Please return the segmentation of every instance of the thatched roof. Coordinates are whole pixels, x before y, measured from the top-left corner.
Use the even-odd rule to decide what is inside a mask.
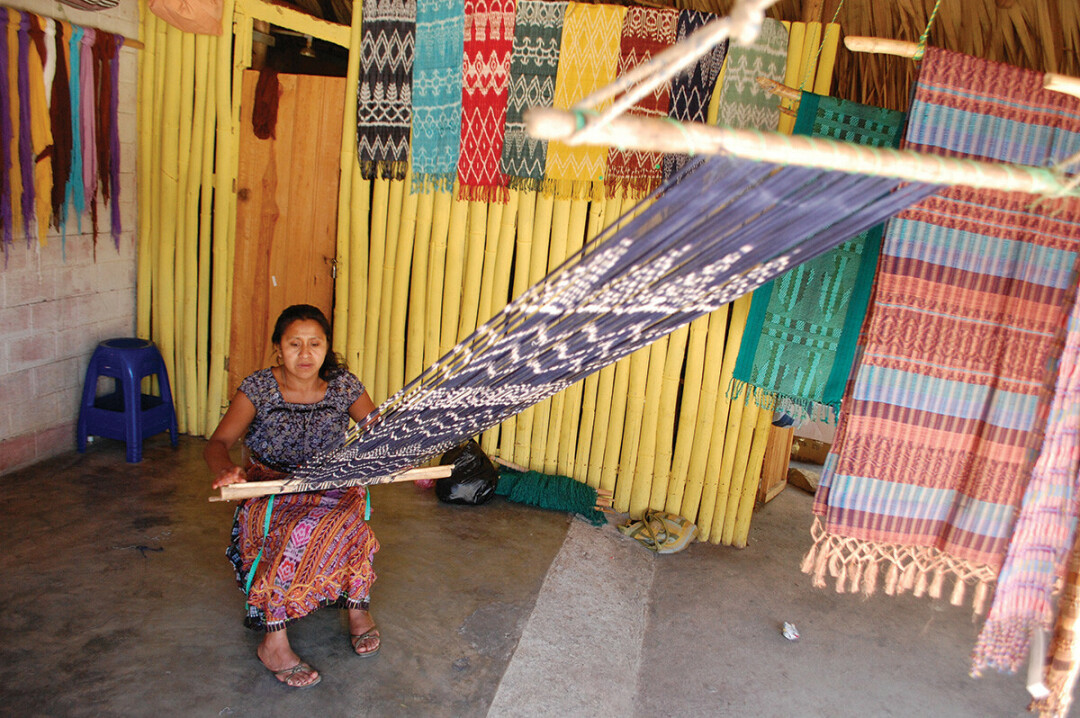
[[[1076,0],[942,0],[927,44],[1025,68],[1080,77],[1080,2]],[[780,0],[767,13],[776,19],[830,22],[835,15],[843,34],[872,36],[917,42],[925,27],[936,0]],[[839,97],[897,109],[906,109],[909,89],[915,73],[915,64],[910,60],[879,55],[853,54],[841,48],[836,67],[833,94]],[[733,4],[733,0],[676,0],[663,4],[725,14]]]

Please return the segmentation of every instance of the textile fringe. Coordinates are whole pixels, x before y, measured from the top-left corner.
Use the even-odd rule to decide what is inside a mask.
[[[545,178],[541,185],[541,190],[545,196],[553,196],[557,199],[599,201],[606,199],[604,181],[569,180]]]
[[[771,391],[739,379],[731,378],[726,396],[732,401],[743,400],[747,405],[752,401],[760,409],[775,411],[782,409],[791,415],[798,425],[810,420],[815,416],[817,406],[831,406],[826,404],[821,404],[802,398]],[[834,413],[838,411],[839,407],[833,407]]]
[[[540,192],[543,180],[537,178],[527,177],[523,177],[507,176],[508,184],[508,189],[523,192]]]
[[[820,518],[816,517],[810,532],[814,543],[801,562],[800,571],[812,576],[812,585],[822,589],[829,583],[826,574],[834,579],[836,593],[859,592],[868,597],[876,592],[881,568],[887,565],[883,588],[887,595],[899,595],[911,590],[917,598],[927,594],[934,599],[942,597],[947,577],[955,581],[950,597],[950,604],[961,605],[965,595],[965,585],[975,585],[973,611],[977,616],[985,612],[991,589],[997,578],[997,573],[990,566],[978,565],[948,555],[935,548],[906,546],[837,536],[826,531]]]
[[[608,196],[636,199],[640,199],[646,197],[658,188],[660,184],[660,177],[620,177],[611,179],[605,181],[605,190]]]
[[[458,192],[458,200],[506,204],[509,202],[509,191],[507,186],[459,185]]]
[[[456,177],[456,172],[447,174],[422,174],[418,175],[414,173],[412,182],[411,193],[415,194],[419,193],[452,191]]]
[[[360,161],[360,170],[362,179],[369,180],[379,178],[393,180],[404,180],[406,176],[409,165],[408,161],[387,161],[383,160],[373,161]]]

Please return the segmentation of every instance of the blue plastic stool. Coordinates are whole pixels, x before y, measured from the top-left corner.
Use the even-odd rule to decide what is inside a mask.
[[[158,349],[151,341],[137,338],[113,338],[100,343],[93,353],[87,369],[77,428],[77,450],[85,453],[88,434],[126,441],[126,458],[129,463],[139,463],[142,458],[142,443],[144,438],[166,430],[170,431],[172,447],[178,445],[177,421],[166,366]],[[161,397],[141,393],[141,380],[150,375],[157,375]],[[100,375],[116,379],[115,392],[99,397],[95,396]]]

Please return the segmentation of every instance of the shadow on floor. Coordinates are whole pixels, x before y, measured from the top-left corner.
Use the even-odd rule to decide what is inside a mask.
[[[678,555],[655,557],[610,528],[596,530],[566,516],[496,500],[482,507],[447,506],[410,484],[375,487],[372,526],[381,543],[372,608],[385,642],[377,660],[361,660],[351,656],[343,613],[328,608],[294,625],[289,635],[297,652],[321,671],[325,680],[311,691],[281,687],[254,657],[259,635],[241,627],[243,601],[224,553],[234,506],[207,502],[209,477],[201,458],[203,440],[185,436],[175,451],[164,434],[146,440],[141,464],[126,464],[123,443],[100,439],[83,455],[72,452],[0,478],[3,598],[0,703],[8,715],[464,716],[552,714],[562,699],[589,693],[590,703],[566,703],[561,715],[839,716],[1021,716],[1027,703],[1022,676],[967,677],[968,657],[978,631],[968,609],[926,599],[852,596],[814,589],[797,566],[809,544],[810,496],[790,488],[755,515],[748,548],[741,551],[698,543]],[[779,632],[784,620],[797,624],[801,640],[789,643]],[[597,661],[622,668],[628,674],[616,677],[597,669]],[[610,557],[607,573],[593,569]],[[620,609],[616,596],[630,597]]]

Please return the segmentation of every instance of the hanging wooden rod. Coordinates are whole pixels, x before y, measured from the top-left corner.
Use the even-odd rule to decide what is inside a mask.
[[[917,48],[917,43],[889,39],[859,36],[847,36],[844,40],[845,47],[852,52],[860,52],[891,55],[908,58],[914,58]],[[1080,97],[1080,78],[1054,73],[1044,73],[1044,89]]]
[[[209,501],[214,502],[237,500],[282,493],[292,493],[305,490],[302,484],[285,480],[270,480],[272,481],[243,482],[224,486],[219,489],[219,495],[209,497]],[[444,478],[450,476],[453,470],[454,465],[440,465],[436,466],[416,468],[398,473],[388,480],[375,481],[371,483],[386,483]]]
[[[699,123],[678,123],[668,119],[623,115],[602,126],[588,127],[596,118],[583,113],[551,108],[530,108],[524,115],[527,131],[533,138],[562,141],[571,144],[592,144],[618,147],[624,149],[695,155],[730,154],[741,158],[783,165],[795,165],[903,179],[941,185],[958,185],[1053,196],[1073,193],[1065,178],[1048,169],[929,155],[912,151],[870,147],[823,138],[720,127]]]

